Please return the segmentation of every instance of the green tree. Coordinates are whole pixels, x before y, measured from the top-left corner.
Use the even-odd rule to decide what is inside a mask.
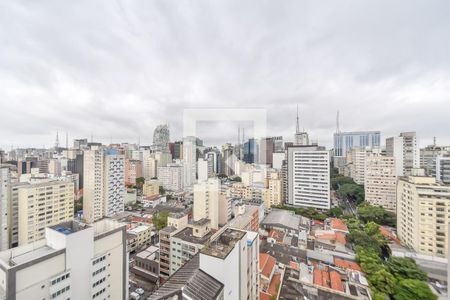
[[[427,283],[416,279],[404,279],[399,282],[395,290],[394,299],[399,300],[422,300],[424,299],[429,300],[433,300],[437,299],[437,296],[433,294]]]
[[[163,211],[153,215],[152,219],[152,223],[153,223],[155,227],[158,231],[167,226],[167,220],[169,213],[170,212],[164,211]]]
[[[427,281],[427,274],[419,268],[413,259],[409,258],[394,257],[390,257],[386,264],[390,272],[398,279],[415,279],[423,281]]]
[[[394,294],[396,282],[395,277],[384,268],[382,268],[377,271],[369,276],[368,279],[371,286],[372,286],[378,291],[388,295],[392,295]]]
[[[366,223],[372,221],[378,224],[383,225],[394,227],[396,226],[396,221],[395,214],[388,212],[383,208],[378,206],[373,206],[366,203],[363,203],[358,206],[358,211],[359,217],[362,221]]]
[[[384,293],[376,291],[372,291],[372,299],[375,300],[385,300],[389,299],[388,295],[387,295]]]
[[[358,203],[360,203],[364,201],[365,197],[364,191],[364,187],[360,185],[358,185],[354,183],[345,183],[341,185],[340,185],[338,191],[337,189],[337,193],[340,198],[344,198],[349,199]]]
[[[242,182],[242,181],[241,177],[237,176],[235,176],[234,178],[233,176],[233,181],[238,182]]]
[[[336,217],[338,218],[342,216],[343,215],[343,211],[342,208],[338,207],[334,207],[336,208],[331,208],[328,213],[328,216]]]

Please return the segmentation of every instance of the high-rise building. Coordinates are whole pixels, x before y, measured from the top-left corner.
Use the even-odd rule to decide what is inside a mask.
[[[84,150],[83,165],[84,188],[83,191],[83,216],[86,222],[92,223],[102,218],[104,212],[103,197],[104,193],[103,188],[103,168],[104,163],[102,150],[94,148],[89,150]]]
[[[73,220],[74,212],[74,182],[53,180],[54,181],[29,184],[20,187],[18,191],[18,240],[19,246],[35,242],[45,237],[45,228],[62,222]]]
[[[269,208],[274,205],[278,205],[282,204],[282,182],[280,174],[276,172],[270,174],[270,176],[267,181],[268,181],[267,189],[266,187],[263,191],[263,195],[262,196],[264,204],[266,208]]]
[[[450,147],[443,147],[434,145],[430,145],[426,147],[421,149],[420,150],[420,168],[426,169],[425,170],[426,176],[430,176],[435,177],[436,175],[436,159],[439,157],[444,157],[450,155]]]
[[[109,217],[124,211],[125,187],[124,173],[125,163],[125,159],[123,155],[118,154],[117,150],[111,149],[106,151],[104,158],[104,173],[103,171],[104,185],[103,190],[104,194],[103,198],[104,204],[104,215]]]
[[[370,204],[376,206],[381,206],[385,209],[396,212],[396,190],[397,180],[395,164],[395,158],[393,157],[372,154],[367,156],[365,162],[365,179],[364,183],[365,193],[365,200]]]
[[[293,146],[287,148],[287,181],[288,195],[287,199],[289,204],[298,207],[309,207],[323,209],[330,209],[330,172],[329,159],[330,153],[324,147],[312,146]]]
[[[256,141],[253,137],[243,144],[243,158],[242,160],[247,163],[253,163],[257,162],[257,158],[258,146]]]
[[[197,162],[197,170],[198,180],[199,182],[204,181],[205,181],[210,177],[212,176],[212,171],[210,167],[209,169],[209,161],[206,159],[200,158]]]
[[[167,124],[162,124],[164,125],[159,125],[155,128],[153,136],[153,145],[157,150],[164,151],[169,151],[168,144],[170,140],[170,133],[169,128]]]
[[[259,242],[258,233],[249,231],[245,231],[228,228],[225,228],[205,247],[200,252],[200,269],[220,282],[224,285],[223,300],[248,299],[259,299],[259,276],[258,272],[259,264]]]
[[[341,132],[339,131],[334,134],[334,156],[341,157],[345,157],[347,152],[354,147],[369,148],[380,147],[380,131],[347,132]]]
[[[234,148],[230,143],[225,143],[227,144],[222,145],[222,150],[221,169],[222,171],[225,175],[230,176],[234,175],[234,166],[236,159],[236,157],[234,153],[235,149]]]
[[[188,136],[183,139],[183,155],[184,177],[184,186],[189,187],[196,182],[196,177],[197,147],[197,138],[192,136]]]
[[[125,176],[125,184],[128,185],[136,185],[137,181],[138,178],[142,177],[142,161],[138,160],[125,159],[125,168],[124,172]]]
[[[163,188],[167,190],[174,191],[181,191],[184,186],[184,169],[182,165],[175,163],[171,163],[164,167],[158,167],[158,180]]]
[[[220,180],[216,178],[210,178],[206,181],[200,182],[194,185],[194,196],[193,213],[193,217],[194,221],[198,221],[205,218],[211,220],[211,228],[217,229],[219,224],[219,211],[220,185]]]
[[[157,177],[157,170],[158,164],[156,159],[154,153],[149,153],[149,152],[143,154],[142,168],[142,175],[146,181],[148,181],[156,177]]]
[[[263,138],[260,140],[259,155],[259,163],[265,165],[269,165],[267,166],[272,167],[273,163],[273,155],[275,148],[275,146],[273,138],[269,137],[270,138]]]
[[[347,153],[347,165],[349,169],[349,176],[358,184],[364,184],[366,168],[365,166],[367,157],[370,151],[363,148],[358,147],[354,147],[349,151]]]
[[[448,251],[448,221],[450,214],[450,185],[446,185],[436,182],[436,179],[432,177],[416,176],[402,177],[398,180],[397,191],[397,233],[403,245],[413,248],[417,253],[429,256],[447,257]]]
[[[96,299],[128,299],[128,256],[126,250],[126,233],[125,226],[109,219],[105,219],[91,225],[87,225],[76,221],[63,222],[56,225],[45,228],[43,239],[32,244],[26,245],[0,252],[0,276],[5,279],[0,282],[0,289],[4,292],[3,299],[19,300],[32,299],[77,299],[81,300]]]
[[[391,156],[395,158],[396,164],[397,176],[406,176],[411,175],[412,169],[419,168],[420,159],[420,155],[417,141],[415,132],[404,132],[397,137],[393,137],[386,139],[386,155]]]
[[[183,159],[183,141],[175,141],[174,144],[173,151],[172,155],[173,159]]]
[[[77,149],[82,150],[86,148],[88,144],[88,140],[86,139],[74,139],[74,149]]]
[[[435,172],[436,180],[445,184],[450,184],[450,156],[446,156],[448,157],[437,157],[435,162],[436,164],[436,170]]]
[[[0,166],[0,227],[1,225],[0,232],[0,251],[8,249],[10,241],[9,240],[9,220],[8,218],[11,199],[10,191],[11,187],[11,176],[9,168]]]

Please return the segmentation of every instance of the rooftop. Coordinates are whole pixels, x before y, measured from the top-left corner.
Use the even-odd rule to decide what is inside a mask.
[[[273,209],[264,219],[261,224],[263,226],[277,226],[285,228],[292,230],[299,230],[299,226],[305,227],[309,227],[309,219],[295,214],[294,212],[286,210]]]
[[[195,244],[204,244],[209,241],[212,235],[212,232],[209,232],[202,237],[195,237],[193,234],[193,230],[191,227],[187,227],[176,234],[172,237],[178,238],[184,241]]]
[[[226,258],[235,246],[237,242],[241,240],[245,236],[246,232],[229,228],[228,228],[207,246],[202,249],[200,253],[216,257],[223,259]]]
[[[203,271],[199,269],[199,255],[195,255],[195,256],[174,273],[164,284],[147,299],[152,300],[168,299],[169,298],[178,295],[178,299],[187,299],[210,300],[216,299],[223,289],[224,285]]]

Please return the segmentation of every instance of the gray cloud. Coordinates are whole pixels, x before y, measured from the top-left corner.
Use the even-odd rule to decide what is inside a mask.
[[[283,135],[291,141],[295,125],[295,106],[300,105],[302,125],[320,143],[330,147],[335,126],[335,113],[341,110],[341,130],[381,130],[384,137],[412,130],[417,131],[422,145],[429,144],[435,135],[441,143],[450,144],[450,5],[447,1],[268,1],[104,1],[7,1],[0,4],[0,147],[52,145],[56,130],[68,131],[71,137],[89,137],[92,132],[97,139],[135,142],[140,135],[142,143],[150,143],[154,127],[161,123],[170,123],[173,138],[181,138],[183,109],[201,107],[264,107],[268,113],[268,134]],[[200,130],[202,137],[211,142],[233,141],[237,139],[236,123],[226,125],[219,123]]]

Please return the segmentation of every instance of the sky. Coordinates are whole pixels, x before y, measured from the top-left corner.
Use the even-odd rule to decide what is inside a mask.
[[[97,142],[137,142],[151,144],[154,129],[158,124],[169,123],[172,141],[183,136],[183,115],[186,109],[220,108],[249,110],[249,120],[235,121],[215,121],[221,117],[205,115],[197,124],[199,135],[209,145],[237,141],[237,126],[246,127],[246,138],[252,133],[252,109],[265,109],[267,118],[266,135],[283,136],[288,141],[293,139],[297,104],[299,108],[301,126],[321,145],[332,147],[332,135],[336,128],[336,112],[340,110],[340,127],[341,131],[380,130],[383,139],[407,131],[416,131],[421,145],[431,144],[434,135],[439,144],[450,144],[450,2],[405,0],[393,1],[289,1],[189,1],[177,0],[89,1],[23,1],[0,1],[0,148],[53,146],[57,130],[64,146],[66,131],[70,139],[94,137]]]

